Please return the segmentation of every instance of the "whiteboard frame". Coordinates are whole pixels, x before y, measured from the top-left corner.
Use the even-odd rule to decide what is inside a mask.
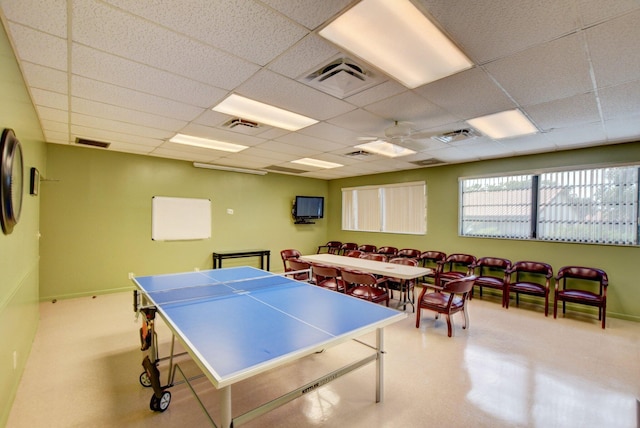
[[[157,241],[198,240],[211,238],[211,199],[203,199],[178,197],[152,196],[152,240]]]

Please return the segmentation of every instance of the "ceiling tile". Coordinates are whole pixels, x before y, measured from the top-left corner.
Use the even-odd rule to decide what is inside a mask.
[[[622,118],[632,116],[637,116],[640,112],[640,79],[632,82],[610,87],[604,88],[599,91],[599,95],[605,120],[609,120],[615,118]]]
[[[260,65],[265,65],[275,58],[307,34],[308,30],[274,10],[256,1],[236,0],[196,1],[192,0],[177,2],[141,2],[137,0],[108,0],[109,3],[180,33]]]
[[[205,111],[202,107],[198,107],[169,99],[106,83],[78,76],[72,76],[72,96],[95,101],[120,107],[161,116],[168,118],[174,118],[182,122],[194,120]]]
[[[280,12],[303,25],[309,29],[314,29],[321,24],[335,15],[352,2],[352,0],[325,0],[321,1],[313,0],[298,0],[293,2],[289,0],[264,0],[262,1]]]
[[[577,28],[577,19],[573,2],[552,0],[540,0],[515,3],[511,0],[473,1],[453,2],[449,0],[420,0],[419,3],[425,6],[428,11],[462,48],[465,53],[478,65],[518,52],[527,48],[572,32]]]
[[[67,0],[2,0],[2,9],[5,17],[10,21],[19,23],[32,28],[37,28],[41,31],[62,38],[67,38]]]
[[[49,107],[57,109],[64,110],[68,107],[68,98],[66,95],[55,92],[39,89],[34,87],[31,91],[32,98],[35,104],[41,106]]]
[[[268,66],[269,69],[292,79],[296,79],[316,70],[338,54],[338,50],[323,39],[315,34],[310,34],[285,52]]]
[[[514,108],[514,104],[504,92],[487,74],[483,69],[476,67],[418,88],[414,91],[434,104],[446,110],[458,119],[465,120]]]
[[[198,41],[107,5],[87,0],[73,2],[73,41],[98,50],[146,64],[152,67],[167,71],[227,90],[232,89],[259,70],[258,66]]]
[[[17,53],[18,59],[64,71],[67,70],[67,40],[31,29],[21,25],[10,23],[9,26]]]
[[[139,63],[131,61],[76,44],[74,44],[72,55],[72,72],[77,75],[123,87],[185,103],[190,105],[207,108],[212,106],[226,95],[226,91]]]
[[[584,93],[594,89],[589,66],[583,34],[573,34],[531,48],[509,57],[501,59],[486,65],[486,69],[515,100],[519,105],[531,105]]]
[[[440,125],[458,120],[458,119],[439,107],[431,103],[410,90],[402,93],[367,106],[366,105],[365,109],[379,116],[392,121],[408,121],[413,123],[415,129],[419,130]]]
[[[99,117],[86,115],[75,112],[71,114],[71,120],[72,126],[81,126],[94,129],[104,134],[112,132],[111,130],[118,130],[118,133],[130,135],[139,138],[152,140],[157,139],[162,140],[167,139],[173,136],[172,132],[150,127],[142,126]]]
[[[547,131],[551,129],[567,127],[584,123],[589,123],[598,121],[600,117],[595,97],[593,93],[579,95],[572,97],[526,107],[525,110],[537,125],[541,129]]]
[[[22,62],[22,68],[26,82],[33,88],[45,89],[63,94],[68,94],[68,78],[65,72],[25,61],[26,62]]]
[[[162,143],[162,139],[156,138],[142,137],[128,133],[127,134],[128,129],[122,129],[123,132],[119,132],[97,128],[87,119],[89,126],[79,125],[71,125],[71,140],[74,142],[76,137],[89,139],[111,143],[119,142],[122,143],[134,144],[138,146],[145,146],[147,151],[148,151]]]
[[[640,9],[640,3],[636,0],[579,0],[578,3],[581,17],[584,25],[589,26],[620,15],[636,9]]]
[[[608,86],[638,79],[638,70],[640,70],[640,55],[634,54],[640,45],[640,9],[636,11],[593,27],[586,30],[587,38],[596,81],[599,86]]]
[[[325,120],[338,115],[343,114],[354,109],[354,106],[336,98],[313,89],[303,84],[267,70],[264,70],[254,76],[238,88],[238,93],[251,99],[263,102],[318,120]]]
[[[559,148],[578,147],[585,147],[596,141],[605,141],[607,137],[605,134],[603,126],[599,121],[594,123],[588,123],[550,130],[544,134],[545,138]]]

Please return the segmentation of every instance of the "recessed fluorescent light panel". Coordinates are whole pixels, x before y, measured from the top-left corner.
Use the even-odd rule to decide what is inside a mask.
[[[520,110],[515,109],[467,120],[467,123],[475,128],[487,136],[493,139],[501,139],[536,133],[539,131],[527,118]]]
[[[211,149],[229,152],[238,152],[248,148],[248,146],[240,145],[208,139],[181,134],[177,134],[168,141],[175,143]]]
[[[303,158],[298,160],[290,161],[293,163],[322,168],[329,169],[344,166],[341,164],[330,162],[309,158]]]
[[[363,0],[335,20],[319,32],[321,36],[349,51],[375,66],[394,78],[410,89],[415,88],[472,67],[473,63],[421,12],[409,0]]]
[[[357,145],[355,147],[369,152],[389,157],[397,157],[415,154],[416,152],[410,149],[406,148],[386,142],[381,140],[377,140],[369,143]]]
[[[234,116],[235,116],[291,131],[295,131],[314,124],[318,122],[317,120],[295,113],[266,104],[237,95],[233,94],[212,109],[212,110]]]

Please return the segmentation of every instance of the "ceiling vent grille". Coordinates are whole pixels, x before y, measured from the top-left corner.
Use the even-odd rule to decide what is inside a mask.
[[[342,99],[374,86],[381,83],[385,80],[384,76],[377,72],[367,69],[361,65],[349,58],[343,57],[334,58],[330,62],[315,70],[304,74],[300,81],[316,89]]]
[[[231,129],[238,127],[245,128],[257,128],[260,126],[257,122],[253,122],[245,119],[239,118],[234,118],[222,124],[225,127]]]
[[[478,137],[480,135],[475,129],[471,128],[466,128],[449,132],[431,137],[433,139],[439,141],[443,143],[450,143],[457,142]]]
[[[420,166],[431,166],[440,164],[444,164],[445,162],[441,160],[433,158],[428,158],[430,159],[426,159],[410,162],[413,164]]]
[[[360,150],[351,152],[345,154],[345,156],[357,158],[360,157],[367,157],[373,154],[371,153],[363,150]]]
[[[80,138],[76,138],[76,144],[102,148],[106,148],[105,149],[109,147],[111,143],[103,142]]]

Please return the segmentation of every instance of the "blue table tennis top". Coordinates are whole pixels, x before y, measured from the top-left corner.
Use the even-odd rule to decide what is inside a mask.
[[[174,333],[185,343],[199,363],[210,375],[215,387],[221,387],[335,343],[350,339],[405,318],[406,314],[393,309],[251,267],[234,267],[230,268],[175,274],[138,277],[133,280],[158,310]],[[235,282],[246,278],[254,278],[255,282]]]

